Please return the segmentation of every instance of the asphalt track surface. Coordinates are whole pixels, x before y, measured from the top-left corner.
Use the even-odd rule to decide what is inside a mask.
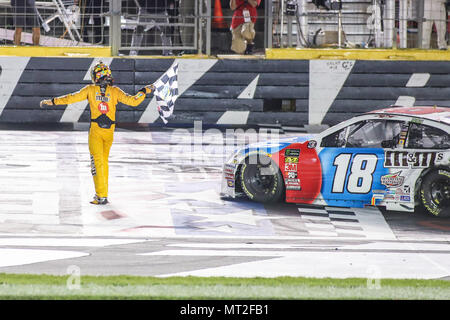
[[[386,212],[379,208],[354,209],[304,206],[289,204],[264,205],[244,199],[226,200],[219,196],[222,163],[233,148],[257,137],[246,131],[246,135],[212,129],[200,132],[189,129],[142,131],[117,130],[110,157],[110,205],[94,206],[89,203],[94,193],[87,142],[86,126],[77,131],[0,131],[0,273],[22,273],[66,275],[76,270],[82,275],[135,275],[168,276],[172,275],[266,277],[281,276],[450,279],[450,219],[438,219],[418,213]]]

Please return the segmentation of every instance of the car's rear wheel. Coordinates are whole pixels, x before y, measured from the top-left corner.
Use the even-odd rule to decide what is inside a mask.
[[[240,181],[242,189],[247,196],[254,201],[266,203],[269,202],[275,202],[280,200],[284,191],[284,183],[282,175],[278,167],[270,157],[258,154],[246,158],[240,170]]]
[[[450,171],[445,169],[438,169],[429,173],[423,178],[420,189],[420,200],[426,212],[438,217],[450,217]]]

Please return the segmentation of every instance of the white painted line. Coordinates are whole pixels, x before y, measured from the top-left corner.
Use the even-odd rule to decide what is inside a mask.
[[[141,116],[140,120],[139,118],[139,123],[154,123],[160,116],[160,115],[157,109],[158,105],[157,104],[156,97],[152,97],[150,101],[145,110]]]
[[[137,255],[150,256],[218,256],[241,257],[277,257],[282,256],[286,254],[290,254],[290,252],[272,251],[253,251],[245,250],[235,251],[231,251],[223,250],[225,251],[211,250],[165,250],[163,251],[159,251],[147,253],[139,254]]]
[[[308,213],[308,212],[312,213],[319,213],[328,214],[328,212],[327,211],[323,209],[309,208],[298,208],[298,211],[301,213],[305,213],[303,212]]]
[[[447,278],[448,277],[450,276],[450,264],[445,265],[445,261],[443,264],[441,261],[439,262],[436,261],[436,256],[433,254],[426,253],[428,254],[423,253],[419,253],[418,256],[422,258],[424,260],[428,262],[433,266],[447,274]],[[449,255],[450,252],[446,254]]]
[[[150,237],[154,240],[177,239],[177,240],[190,239],[216,240],[219,239],[227,240],[232,239],[245,241],[254,240],[269,240],[273,241],[284,240],[311,240],[311,236],[304,235],[300,236],[260,235],[253,236],[245,235],[232,235],[231,237],[226,235],[216,235],[194,234],[188,236],[165,232],[165,230],[159,230],[163,232],[157,232],[157,230],[152,230],[152,235],[129,233],[128,235],[124,232],[120,231],[120,238],[141,239],[144,241]],[[425,242],[434,243],[438,242],[447,243],[450,241],[450,235],[439,235],[435,237],[428,237],[420,238],[420,242]],[[83,232],[83,236],[99,236],[118,237],[118,233],[116,229],[110,231],[101,229],[104,227],[97,229],[100,231],[106,231],[95,234],[89,234],[89,232]],[[364,240],[379,241],[383,241],[390,240],[376,234],[367,234]],[[411,236],[413,237],[402,236],[402,241],[413,241],[417,240],[417,237]],[[337,238],[333,237],[332,240],[355,240],[355,237],[341,237]],[[38,235],[44,237],[52,237],[56,235],[53,233],[43,232]],[[23,237],[28,237],[29,233],[18,232],[14,234],[14,236]],[[314,240],[329,240],[332,238],[324,236],[326,237],[314,237]],[[0,233],[0,237],[6,237],[11,236],[11,233]],[[86,197],[86,200],[90,200],[90,197]]]
[[[114,245],[121,245],[137,243],[152,240],[115,239],[88,238],[0,238],[0,246],[31,246],[54,247],[102,247]]]
[[[308,233],[315,236],[323,236],[336,237],[338,236],[337,232],[326,231],[308,230]]]
[[[225,124],[242,125],[246,124],[250,112],[248,111],[226,111],[222,115],[217,122],[217,124]]]
[[[1,68],[0,83],[1,83],[0,90],[0,115],[1,115],[12,94],[30,59],[29,57],[0,57],[0,64]]]
[[[306,244],[289,244],[285,245],[281,244],[254,243],[251,244],[247,243],[177,243],[175,244],[168,244],[167,247],[175,247],[198,248],[205,248],[212,249],[210,248],[219,249],[297,249],[310,246],[317,247],[318,244],[304,243]],[[329,246],[333,247],[337,246],[334,244],[321,244],[319,245],[325,247]]]
[[[331,220],[331,223],[336,226],[351,226],[355,227],[356,226],[360,226],[359,220],[358,222],[356,218],[351,219],[352,220],[354,221],[346,221],[343,219],[339,218],[339,220],[338,221],[335,217],[334,220]],[[346,219],[346,220],[350,220],[350,219]]]
[[[342,228],[339,226],[335,226],[335,229],[340,235],[345,234],[358,234],[366,236],[364,230],[358,229],[350,229],[342,227]]]
[[[329,217],[332,218],[347,219],[351,219],[356,220],[354,215],[342,214],[333,213],[329,213]]]
[[[309,70],[309,120],[308,124],[320,124],[344,85],[355,63],[354,60],[335,61],[333,60],[311,60]]]
[[[6,267],[22,265],[37,263],[56,260],[77,258],[90,255],[88,253],[73,251],[47,250],[25,249],[0,249],[0,267]]]
[[[441,268],[423,259],[413,252],[403,253],[396,253],[377,252],[373,253],[361,252],[343,252],[339,251],[325,252],[293,252],[289,253],[283,252],[283,257],[234,264],[230,265],[163,275],[163,277],[174,276],[196,276],[209,277],[213,276],[232,277],[265,277],[296,276],[322,278],[328,277],[337,278],[349,278],[353,277],[364,278],[372,278],[374,268],[379,271],[379,278],[422,279],[434,279],[449,276],[444,268],[450,265],[450,255],[436,253],[432,255],[433,259],[439,261]],[[334,262],[330,268],[330,261]]]
[[[416,73],[412,74],[407,84],[406,83],[406,87],[423,87],[426,85],[430,78],[430,74],[428,73]]]
[[[241,93],[238,97],[238,99],[253,99],[256,90],[260,75],[258,74],[252,81]]]
[[[13,213],[9,214],[5,213],[0,213],[0,222],[7,222],[5,221],[12,222],[32,224],[45,224],[58,225],[60,222],[59,217],[55,215],[47,215],[49,214],[41,215],[36,214],[28,213],[30,214],[24,213]],[[30,208],[30,213],[31,211],[31,205]]]
[[[387,251],[391,250],[412,251],[447,251],[450,255],[450,245],[446,243],[425,243],[419,242],[415,243],[409,242],[375,242],[359,244],[345,245],[340,248],[347,250],[368,250],[366,251],[375,250],[380,250]]]
[[[301,217],[302,221],[303,220],[315,221],[313,220],[321,221],[331,221],[329,217],[321,216],[317,216],[305,214],[302,214]]]
[[[220,225],[222,226],[214,227],[199,227],[199,231],[212,232],[232,233],[236,230],[228,225]]]
[[[396,102],[395,103],[396,106],[413,107],[416,100],[415,97],[407,96],[399,96]]]
[[[354,212],[354,208],[342,207],[331,207],[327,206],[326,205],[325,210],[336,211],[350,212]]]
[[[358,208],[354,209],[355,215],[356,215],[355,219],[359,221],[360,225],[366,233],[366,237],[373,238],[390,240],[394,240],[397,238],[392,231],[381,213],[378,208],[372,207],[367,208]]]
[[[60,122],[78,122],[79,119],[84,111],[87,107],[89,103],[85,100],[82,101],[77,102],[67,105],[67,106],[60,120]]]
[[[335,228],[333,224],[328,224],[310,223],[305,223],[305,225],[308,229],[309,232],[309,230],[318,229],[322,230],[325,229],[330,230],[334,230]]]

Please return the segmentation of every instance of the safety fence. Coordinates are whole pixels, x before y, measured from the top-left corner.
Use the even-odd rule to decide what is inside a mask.
[[[401,61],[321,60],[198,59],[179,59],[179,97],[168,125],[194,125],[196,120],[208,125],[277,125],[299,127],[318,124],[333,125],[360,113],[392,105],[415,106],[431,105],[450,106],[450,78],[450,64],[445,61]],[[90,82],[89,69],[100,60],[110,65],[117,86],[129,93],[135,93],[145,85],[156,81],[173,63],[174,59],[73,58],[0,57],[0,123],[35,123],[88,122],[90,118],[87,101],[65,106],[51,106],[40,110],[38,101],[77,91]],[[147,97],[141,105],[135,108],[118,104],[117,122],[162,125],[157,113],[155,99]]]
[[[190,53],[219,54],[230,54],[235,53],[231,48],[232,36],[230,29],[233,13],[229,0],[43,0],[0,0],[0,44],[6,45],[19,44],[17,28],[24,27],[20,39],[22,44],[39,44],[43,46],[111,46],[114,55],[148,55],[161,54],[170,56]],[[261,0],[255,12],[255,53],[263,53],[265,48],[319,48],[330,47],[353,48],[427,48],[447,49],[448,13],[446,0]]]

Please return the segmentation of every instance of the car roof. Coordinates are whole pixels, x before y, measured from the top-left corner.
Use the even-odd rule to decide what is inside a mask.
[[[450,125],[450,108],[446,107],[430,106],[418,106],[416,107],[392,107],[371,111],[368,113],[371,114],[373,113],[382,114],[403,115],[426,119],[442,122]]]

